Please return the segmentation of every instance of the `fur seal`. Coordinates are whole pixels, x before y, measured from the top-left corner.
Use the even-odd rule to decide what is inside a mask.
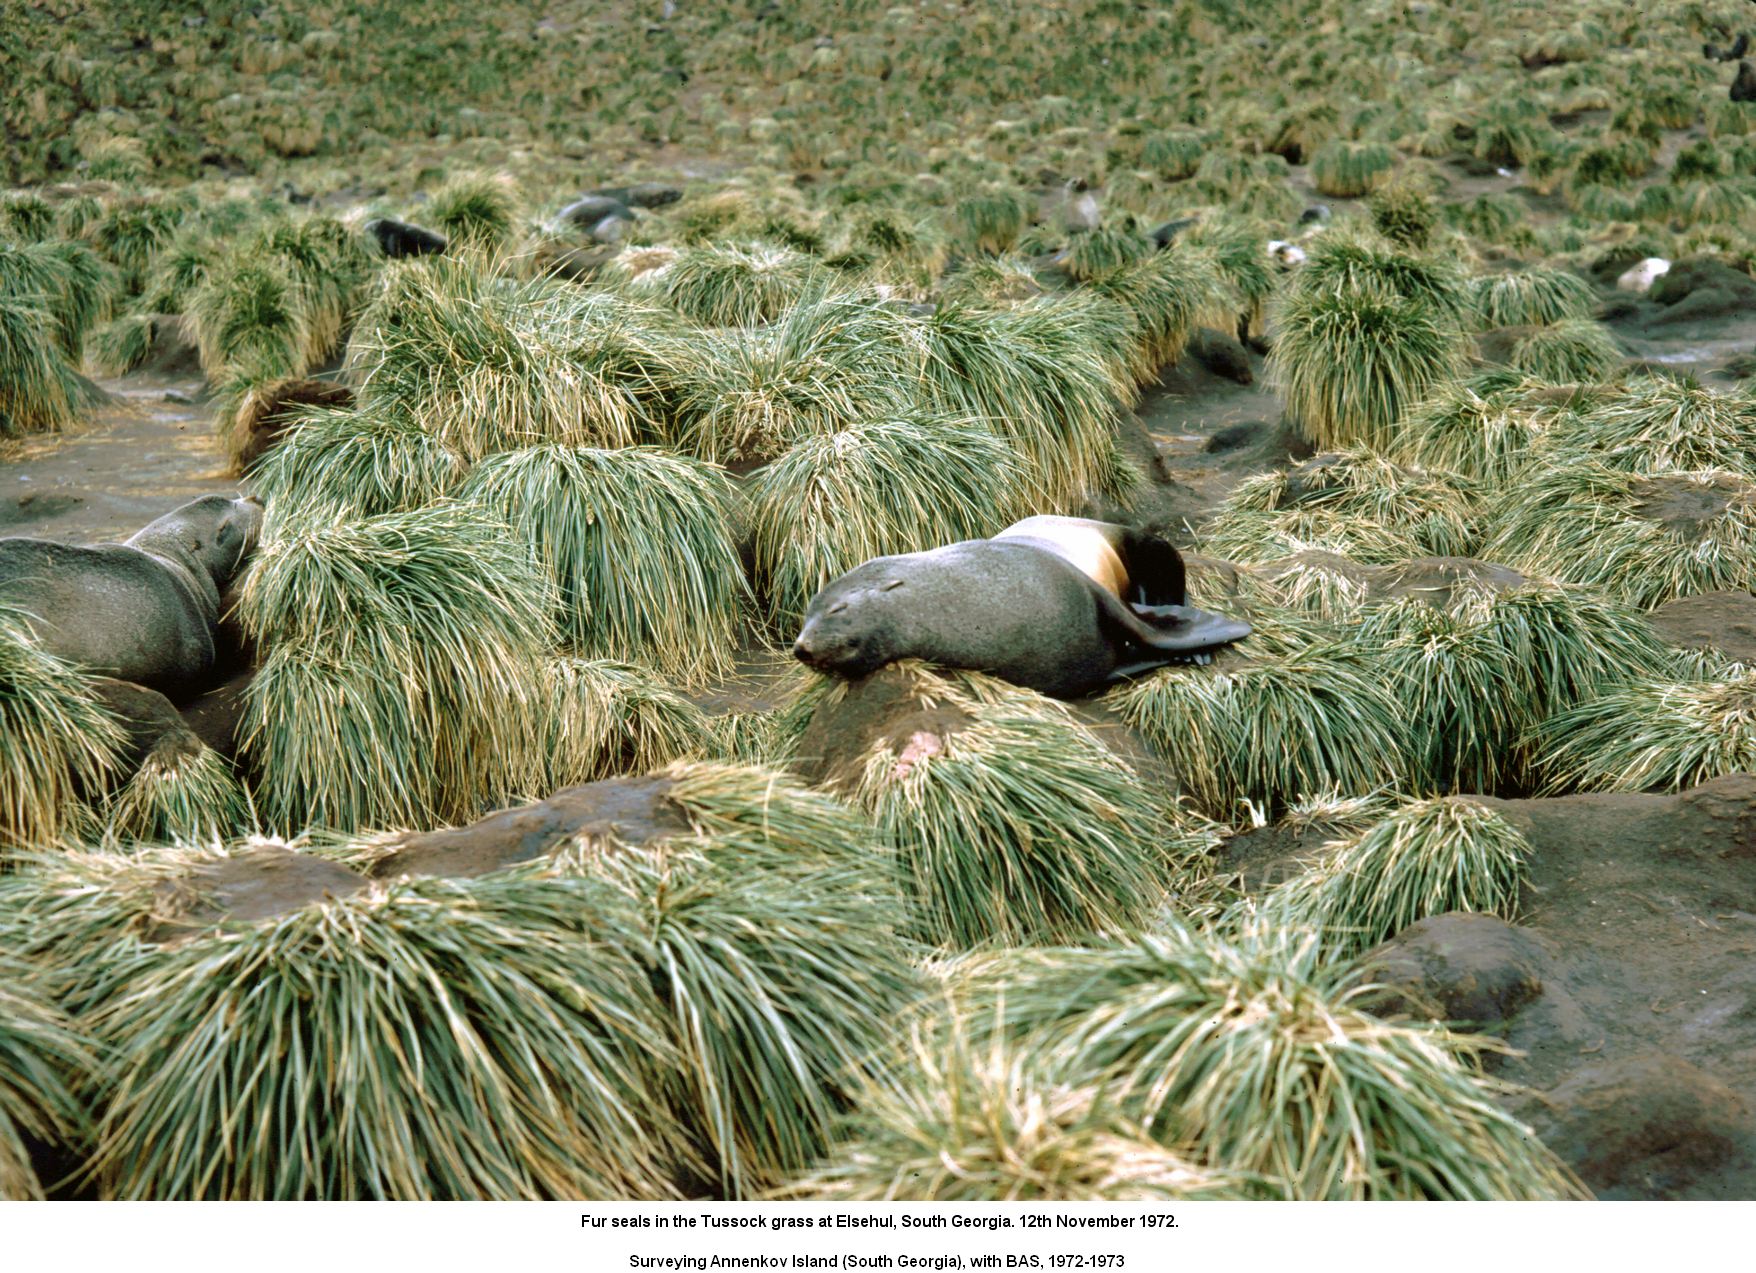
[[[854,680],[898,659],[919,658],[951,668],[982,671],[1056,697],[1073,697],[1170,662],[1206,661],[1206,652],[1249,635],[1250,625],[1187,606],[1183,560],[1173,545],[1157,535],[1088,519],[1038,515],[1016,523],[991,539],[965,541],[922,552],[874,558],[831,582],[810,602],[793,653],[801,662],[832,675]]]
[[[79,546],[22,537],[0,538],[0,599],[28,613],[33,633],[44,649],[94,675],[133,682],[177,700],[203,692],[214,669],[221,597],[254,546],[264,512],[259,500],[211,495],[196,499],[153,522],[122,543]]]
[[[449,243],[443,235],[413,224],[389,218],[377,218],[366,222],[364,229],[372,235],[384,256],[394,259],[444,253]]]
[[[1730,87],[1729,94],[1730,100],[1735,103],[1743,103],[1756,102],[1756,65],[1747,60],[1739,60],[1736,77]]]

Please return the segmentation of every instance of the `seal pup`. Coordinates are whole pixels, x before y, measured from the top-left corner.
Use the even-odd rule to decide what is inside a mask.
[[[175,701],[203,692],[214,668],[221,595],[245,563],[259,532],[264,508],[257,499],[209,495],[197,499],[154,521],[122,543],[82,546],[22,537],[0,538],[0,600],[26,612],[33,634],[45,650],[91,674],[131,682],[158,691]]]
[[[375,218],[365,223],[364,228],[374,239],[385,257],[395,259],[443,253],[449,244],[444,236],[416,225],[391,218]]]
[[[1184,564],[1174,545],[1156,535],[1094,520],[1037,515],[1014,524],[991,539],[963,541],[929,551],[874,558],[826,585],[809,604],[793,652],[796,658],[819,671],[854,680],[898,659],[917,658],[949,667],[982,671],[1056,697],[1075,697],[1147,670],[1176,662],[1205,662],[1213,649],[1247,637],[1250,625],[1187,606]]]

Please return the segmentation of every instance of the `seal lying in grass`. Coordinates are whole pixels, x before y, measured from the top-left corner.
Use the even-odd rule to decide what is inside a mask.
[[[121,544],[79,546],[22,537],[0,538],[0,600],[27,613],[33,634],[45,650],[90,673],[138,683],[176,700],[204,691],[216,660],[214,636],[222,593],[241,568],[258,535],[263,512],[260,501],[209,495],[195,500],[154,521]]]
[[[874,558],[830,583],[811,602],[794,649],[795,657],[818,670],[853,680],[897,659],[918,658],[947,667],[983,671],[1050,695],[1070,698],[1166,663],[1206,661],[1208,651],[1248,636],[1250,625],[1187,606],[1183,562],[1175,547],[1158,536],[1087,519],[1039,516],[1015,524],[991,539],[965,541],[923,552]]]

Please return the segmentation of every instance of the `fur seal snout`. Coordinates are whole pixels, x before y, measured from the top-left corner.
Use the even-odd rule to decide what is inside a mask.
[[[984,671],[1047,694],[1071,698],[1134,674],[1172,662],[1205,661],[1206,652],[1249,635],[1249,625],[1187,606],[1183,563],[1174,546],[1156,535],[1085,519],[1034,516],[990,539],[964,541],[928,551],[872,559],[828,584],[810,603],[792,653],[817,671],[854,680],[898,659],[919,658],[948,667]]]

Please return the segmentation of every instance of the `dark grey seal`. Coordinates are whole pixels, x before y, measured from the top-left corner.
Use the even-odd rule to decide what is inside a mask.
[[[965,541],[932,550],[872,559],[828,584],[811,602],[793,652],[799,660],[822,672],[854,680],[898,659],[918,658],[952,668],[982,671],[1049,695],[1072,698],[1153,668],[1176,662],[1206,662],[1209,651],[1248,636],[1250,625],[1187,606],[1183,560],[1173,545],[1155,534],[1078,518],[1032,517],[990,539]]]
[[[23,537],[0,538],[0,601],[26,612],[35,638],[49,652],[94,675],[134,682],[178,701],[206,690],[215,662],[215,634],[222,593],[244,565],[259,533],[263,510],[260,501],[211,495],[196,499],[153,522],[122,543],[80,546]]]
[[[384,256],[394,259],[444,253],[449,243],[444,236],[414,224],[388,218],[377,218],[367,222],[364,228],[372,235]]]

